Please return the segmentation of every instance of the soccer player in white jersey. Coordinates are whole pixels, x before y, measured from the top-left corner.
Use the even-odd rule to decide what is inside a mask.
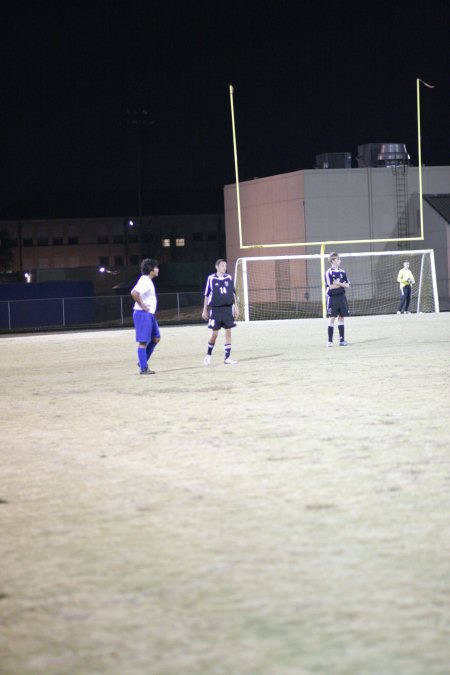
[[[136,284],[131,291],[131,295],[135,302],[133,309],[133,319],[135,327],[138,359],[138,364],[141,375],[155,374],[155,371],[149,369],[148,362],[157,344],[160,340],[160,333],[158,324],[155,317],[157,305],[157,301],[153,279],[159,275],[158,260],[146,258],[141,262],[141,276]]]
[[[327,312],[329,317],[328,330],[328,338],[327,347],[333,347],[333,342],[334,324],[336,317],[338,320],[339,342],[339,346],[347,346],[350,344],[345,341],[344,328],[344,317],[349,315],[348,305],[345,293],[345,289],[350,285],[346,274],[344,270],[340,268],[341,259],[337,253],[333,252],[329,256],[330,267],[325,274],[325,278],[327,298]]]
[[[411,298],[412,285],[415,283],[414,277],[410,269],[409,270],[410,265],[409,261],[404,261],[403,267],[398,274],[397,281],[400,285],[400,300],[397,312],[397,314],[405,313],[406,314],[410,314],[409,309]]]
[[[207,353],[204,358],[204,365],[210,365],[212,354],[219,331],[223,327],[225,330],[225,346],[224,363],[227,365],[233,365],[238,363],[231,358],[231,329],[236,326],[235,320],[238,315],[238,304],[233,279],[227,272],[227,264],[225,260],[220,259],[215,262],[216,273],[208,276],[204,294],[204,303],[202,315],[203,319],[208,321],[208,328],[212,329],[211,335],[207,349]]]

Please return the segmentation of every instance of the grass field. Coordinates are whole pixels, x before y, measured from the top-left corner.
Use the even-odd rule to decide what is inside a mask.
[[[444,675],[450,672],[450,441],[448,418],[450,319],[450,314],[354,318],[347,321],[348,348],[326,349],[326,321],[316,320],[240,324],[233,332],[235,366],[223,366],[223,335],[208,369],[201,365],[209,333],[204,326],[162,328],[162,340],[151,361],[156,376],[139,377],[132,330],[7,337],[0,338],[1,411],[0,565],[0,674],[5,675],[115,674],[120,675]]]

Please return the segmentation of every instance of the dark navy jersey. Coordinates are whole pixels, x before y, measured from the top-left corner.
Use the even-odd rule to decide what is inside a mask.
[[[346,273],[343,269],[333,269],[331,266],[326,272],[325,276],[326,290],[328,296],[332,296],[345,294],[345,288],[340,287],[335,289],[330,289],[330,287],[333,283],[335,279],[340,282],[344,282],[349,283]]]
[[[217,274],[213,274],[208,277],[204,294],[208,299],[208,305],[212,307],[229,306],[234,305],[234,298],[235,290],[232,277],[227,273],[223,277],[219,277]]]

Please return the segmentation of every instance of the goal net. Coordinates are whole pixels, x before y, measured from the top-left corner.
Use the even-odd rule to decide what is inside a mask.
[[[324,257],[325,269],[329,267],[328,254],[251,257],[240,258],[236,261],[235,276],[236,293],[240,301],[240,319],[244,321],[317,317],[323,317],[325,297],[321,261]],[[439,312],[434,256],[434,251],[430,250],[340,253],[342,267],[346,272],[351,285],[346,292],[350,312],[352,316],[395,313],[399,303],[399,285],[396,280],[405,260],[410,261],[410,268],[415,278],[409,312]]]

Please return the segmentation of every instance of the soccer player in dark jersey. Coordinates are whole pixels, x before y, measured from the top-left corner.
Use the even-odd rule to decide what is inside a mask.
[[[236,326],[235,319],[238,315],[238,306],[236,293],[232,277],[227,272],[227,264],[225,260],[219,259],[215,263],[216,273],[208,276],[204,294],[204,303],[202,315],[203,319],[208,321],[208,328],[212,328],[212,333],[208,344],[207,353],[204,358],[204,365],[209,365],[219,330],[223,327],[225,330],[225,348],[224,363],[228,365],[235,365],[237,362],[231,359],[231,329]]]
[[[347,346],[350,344],[345,341],[344,330],[344,317],[349,315],[348,305],[345,293],[345,289],[350,285],[345,271],[339,267],[341,262],[339,255],[334,252],[329,255],[330,266],[325,275],[325,279],[327,299],[327,313],[329,317],[328,330],[328,338],[327,347],[333,347],[333,341],[334,324],[336,317],[338,320],[339,342],[339,346]]]

